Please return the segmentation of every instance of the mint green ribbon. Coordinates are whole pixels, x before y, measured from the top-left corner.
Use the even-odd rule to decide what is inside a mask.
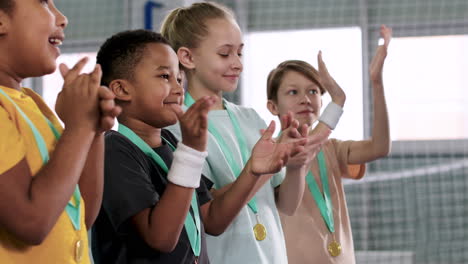
[[[49,155],[47,147],[44,139],[37,128],[33,123],[21,109],[12,99],[10,96],[1,89],[0,88],[0,93],[4,95],[16,108],[17,110],[29,126],[32,131],[44,165],[49,161]],[[80,230],[80,213],[81,196],[78,184],[76,186],[73,195],[75,201],[74,205],[70,200],[65,209],[75,229],[76,230]],[[44,116],[45,119],[52,131],[57,140],[60,138],[60,134],[56,128],[52,125],[51,121]]]
[[[187,215],[184,224],[190,243],[193,253],[197,258],[200,254],[201,246],[200,219],[199,210],[198,206],[197,201],[196,191],[194,191],[192,197],[191,203],[191,207],[194,213],[194,218],[189,212]],[[118,128],[118,132],[125,136],[149,157],[153,159],[167,174],[169,170],[164,160],[148,145],[148,144],[129,128],[122,124],[119,124]],[[175,147],[167,140],[163,137],[161,137],[170,147],[174,152]]]
[[[311,171],[307,174],[306,179],[307,183],[316,203],[325,222],[330,232],[334,233],[335,229],[334,228],[333,207],[331,198],[326,165],[324,154],[323,150],[318,153],[317,157],[319,165],[320,177],[322,182],[323,190],[323,196],[314,177]]]
[[[208,121],[208,129],[210,133],[215,137],[217,142],[221,149],[223,154],[227,161],[231,170],[236,178],[241,174],[243,167],[247,162],[250,156],[250,153],[246,145],[246,141],[240,128],[239,122],[233,113],[233,111],[228,104],[224,103],[224,107],[226,108],[235,132],[241,153],[243,165],[241,166],[236,163],[231,151],[227,144],[224,140],[221,134],[216,128],[212,122]],[[185,96],[184,104],[189,107],[195,103],[195,101],[191,95],[187,92]],[[256,215],[258,211],[255,196],[247,204]]]

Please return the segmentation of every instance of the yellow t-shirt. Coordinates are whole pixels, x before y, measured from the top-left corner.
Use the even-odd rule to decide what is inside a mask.
[[[81,198],[80,212],[81,210],[80,230],[75,230],[65,210],[60,216],[53,228],[41,245],[35,246],[29,246],[20,241],[0,226],[0,263],[61,263],[79,263],[75,261],[76,244],[80,239],[83,250],[83,257],[79,264],[89,264],[87,231],[84,220],[84,202]],[[31,129],[12,103],[2,94],[0,95],[0,174],[12,168],[25,157],[31,170],[31,174],[35,175],[44,164]],[[34,124],[43,137],[50,155],[54,150],[56,143],[56,138],[43,116],[49,119],[57,130],[61,132],[62,128],[58,120],[39,95],[29,89],[25,88],[20,91],[0,86],[3,91],[9,95]],[[18,221],[28,221],[28,219],[18,219]]]

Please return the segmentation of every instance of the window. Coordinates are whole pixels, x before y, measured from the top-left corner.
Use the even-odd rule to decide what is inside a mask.
[[[468,137],[468,74],[468,36],[464,35],[454,36],[420,37],[397,38],[393,39],[389,49],[389,56],[386,62],[384,73],[385,90],[388,104],[390,120],[391,134],[393,140],[435,140],[462,139]]]

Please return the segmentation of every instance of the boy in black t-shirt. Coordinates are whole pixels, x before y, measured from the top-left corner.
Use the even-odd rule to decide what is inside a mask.
[[[184,113],[181,108],[183,93],[177,55],[158,33],[144,30],[135,30],[118,33],[107,40],[98,52],[97,61],[102,67],[103,74],[102,81],[115,95],[115,100],[123,109],[118,119],[119,129],[106,134],[104,195],[102,206],[93,230],[93,254],[97,263],[209,263],[205,241],[205,232],[215,236],[221,234],[269,175],[279,171],[290,155],[302,150],[306,140],[299,140],[294,143],[278,144],[271,140],[274,124],[267,129],[252,151],[252,156],[235,184],[214,201],[209,193],[212,183],[200,174],[206,156],[207,132],[207,113],[215,101],[214,97],[203,97]],[[180,122],[183,141],[178,143],[174,135],[161,128]]]

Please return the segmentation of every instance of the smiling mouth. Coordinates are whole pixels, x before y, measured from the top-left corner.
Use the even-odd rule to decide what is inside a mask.
[[[313,114],[314,112],[309,110],[305,110],[303,111],[297,112],[297,114],[302,115],[306,115],[304,114],[310,115],[308,114]]]
[[[172,101],[170,102],[166,102],[162,103],[165,105],[163,106],[172,107],[176,106],[174,107],[179,107],[181,106],[181,102],[177,101]]]
[[[63,39],[61,38],[56,37],[52,37],[50,38],[49,39],[49,43],[55,46],[61,46],[63,43]]]

